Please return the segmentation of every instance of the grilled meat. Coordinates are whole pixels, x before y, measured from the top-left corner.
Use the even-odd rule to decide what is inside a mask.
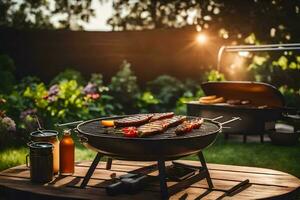
[[[224,103],[225,101],[226,100],[222,97],[218,97],[214,95],[212,96],[202,97],[199,99],[199,103],[203,104],[207,104],[207,105],[211,104]]]
[[[166,127],[167,125],[167,128],[173,127],[178,125],[182,123],[186,120],[186,116],[174,116],[174,117],[162,120],[163,124],[164,122]]]
[[[170,127],[176,126],[182,123],[186,118],[187,117],[181,116],[174,116],[174,117],[162,120],[156,121],[151,122],[146,124],[139,127],[138,128],[138,135],[141,137],[149,136],[152,135],[164,132],[164,131]]]
[[[169,112],[165,113],[154,113],[151,119],[149,120],[150,122],[163,119],[170,118],[174,116],[174,113],[172,112]]]
[[[203,124],[204,120],[203,118],[199,118],[191,120],[192,125],[194,130],[195,129],[201,128],[199,127]]]
[[[166,125],[165,127],[163,123],[161,122],[163,121],[153,121],[155,122],[151,122],[141,126],[138,129],[138,135],[141,137],[148,136],[160,133],[166,130]]]
[[[241,100],[237,99],[229,99],[231,100],[227,100],[226,103],[228,103],[230,105],[241,105]]]
[[[242,100],[241,103],[243,105],[247,105],[251,103],[250,100]]]
[[[250,104],[250,101],[248,100],[232,99],[230,99],[225,102],[228,103],[230,105],[246,105]]]
[[[176,127],[175,131],[176,135],[182,135],[186,133],[190,132],[194,129],[199,129],[202,124],[204,120],[201,118],[197,119],[196,119],[183,122],[182,124],[177,127]]]
[[[153,115],[154,114],[137,114],[139,115],[130,116],[132,117],[127,117],[115,120],[114,123],[115,126],[118,127],[122,127],[137,126],[142,125],[146,123],[150,120]]]

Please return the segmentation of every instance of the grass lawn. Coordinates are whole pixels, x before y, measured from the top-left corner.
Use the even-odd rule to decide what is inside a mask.
[[[298,145],[289,147],[279,146],[275,146],[268,142],[262,144],[258,142],[244,144],[238,141],[224,140],[223,136],[219,136],[215,143],[203,152],[208,163],[214,163],[260,167],[269,168],[286,172],[294,175],[300,178],[300,142]],[[28,152],[26,147],[15,147],[0,149],[0,171],[10,167],[26,163],[25,162],[25,157]],[[88,149],[77,143],[75,155],[76,154],[76,161],[85,160],[92,160],[96,153]],[[196,156],[190,156],[185,159],[197,159]]]

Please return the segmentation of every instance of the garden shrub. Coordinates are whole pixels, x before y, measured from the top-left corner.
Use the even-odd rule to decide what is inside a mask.
[[[109,85],[109,94],[113,97],[112,102],[115,108],[115,110],[116,114],[120,114],[124,113],[128,114],[130,113],[134,113],[138,112],[137,106],[136,103],[138,99],[140,91],[139,87],[137,83],[137,77],[136,77],[131,69],[131,65],[125,59],[121,65],[119,70],[116,75],[112,77],[111,82]]]
[[[209,81],[207,82],[214,81],[226,81],[225,75],[216,70],[211,70],[207,72],[206,72],[203,78],[204,81]]]
[[[1,93],[0,98],[4,98],[7,102],[6,104],[0,104],[0,110],[5,111],[5,115],[9,116],[16,121],[17,131],[24,139],[32,131],[37,128],[35,114],[42,120],[44,128],[52,128],[56,122],[67,122],[101,117],[110,115],[138,113],[175,111],[178,114],[186,114],[186,103],[192,100],[196,100],[204,94],[200,86],[200,81],[188,79],[184,81],[180,81],[174,77],[166,75],[162,75],[147,83],[146,88],[140,89],[137,83],[137,78],[131,69],[130,64],[125,60],[121,65],[119,70],[108,85],[104,83],[102,74],[92,74],[87,82],[78,71],[71,70],[67,70],[57,75],[48,85],[35,77],[26,77],[11,89],[10,93]],[[280,87],[280,90],[285,97],[288,106],[299,107],[300,97],[299,85],[295,84],[294,87],[286,86]],[[217,71],[211,70],[201,77],[203,81],[221,81],[225,80],[225,76]],[[282,68],[274,64],[273,69]],[[283,61],[277,62],[284,63]]]
[[[9,93],[12,89],[15,83],[15,78],[14,76],[15,68],[13,60],[8,56],[6,55],[0,55],[0,93]]]
[[[300,99],[300,89],[297,90],[297,89],[290,88],[286,85],[279,87],[279,91],[283,94],[285,100],[286,106],[293,107],[295,107],[299,109],[300,107],[300,103],[299,105]]]
[[[159,104],[158,104],[160,112],[164,111],[168,111],[174,109],[176,104],[176,101],[181,97],[184,92],[184,86],[182,82],[174,77],[172,77],[168,75],[163,75],[158,77],[154,80],[149,82],[147,85],[149,89],[149,91],[151,91],[155,98],[159,99]]]
[[[141,93],[138,99],[137,104],[139,111],[139,112],[144,113],[155,112],[159,112],[159,108],[158,106],[160,102],[160,100],[155,97],[150,91],[143,91],[145,92]]]
[[[14,120],[6,115],[6,111],[2,109],[0,109],[0,148],[6,146],[15,136],[16,128],[16,124]],[[5,99],[1,97],[0,98],[0,106],[4,105],[7,103]]]
[[[108,94],[109,90],[109,88],[108,87],[104,85],[103,78],[102,74],[92,74],[90,79],[88,83],[84,88],[83,91],[89,98],[87,102],[87,109],[89,110],[91,117],[99,117],[103,116],[112,115],[114,112],[114,106],[112,103],[113,97]]]
[[[37,108],[39,115],[43,117],[44,120],[54,119],[61,122],[71,121],[77,119],[87,119],[88,113],[88,109],[85,109],[86,103],[87,100],[82,92],[83,87],[78,84],[76,80],[63,80],[58,83],[53,85],[48,89],[46,87],[44,83],[38,83],[34,88],[27,87],[23,95],[26,99],[27,98],[31,99],[34,104],[33,108]]]
[[[85,83],[85,81],[83,77],[80,72],[73,69],[66,69],[65,71],[61,72],[57,75],[51,80],[50,85],[58,84],[59,82],[64,81],[74,80],[79,84],[81,85]]]

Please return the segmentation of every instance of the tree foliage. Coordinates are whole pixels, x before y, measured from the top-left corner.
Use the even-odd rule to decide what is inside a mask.
[[[264,41],[283,41],[281,42],[297,40],[300,35],[300,29],[297,24],[300,20],[300,4],[299,0],[291,0],[287,1],[283,0],[209,0],[169,0],[165,1],[159,0],[143,0],[139,1],[121,0],[117,0],[113,2],[114,14],[108,21],[114,30],[135,30],[159,28],[174,27],[183,27],[189,25],[195,25],[198,30],[208,30],[219,34],[222,38],[240,41],[247,37],[249,34],[254,33],[259,40]]]
[[[48,29],[57,28],[78,29],[82,29],[82,25],[87,22],[88,22],[90,17],[94,15],[94,10],[91,6],[92,0],[83,0],[79,1],[75,0],[58,0],[54,1],[36,0],[25,0],[21,1],[15,0],[0,0],[0,25],[9,26],[19,28],[39,28]]]

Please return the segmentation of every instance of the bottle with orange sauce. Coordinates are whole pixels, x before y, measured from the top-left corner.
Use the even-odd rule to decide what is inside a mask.
[[[74,163],[75,145],[73,140],[71,136],[71,131],[69,130],[65,130],[63,134],[63,136],[60,142],[60,157],[59,155],[60,161],[60,174],[63,175],[72,175],[74,172],[75,165]]]

